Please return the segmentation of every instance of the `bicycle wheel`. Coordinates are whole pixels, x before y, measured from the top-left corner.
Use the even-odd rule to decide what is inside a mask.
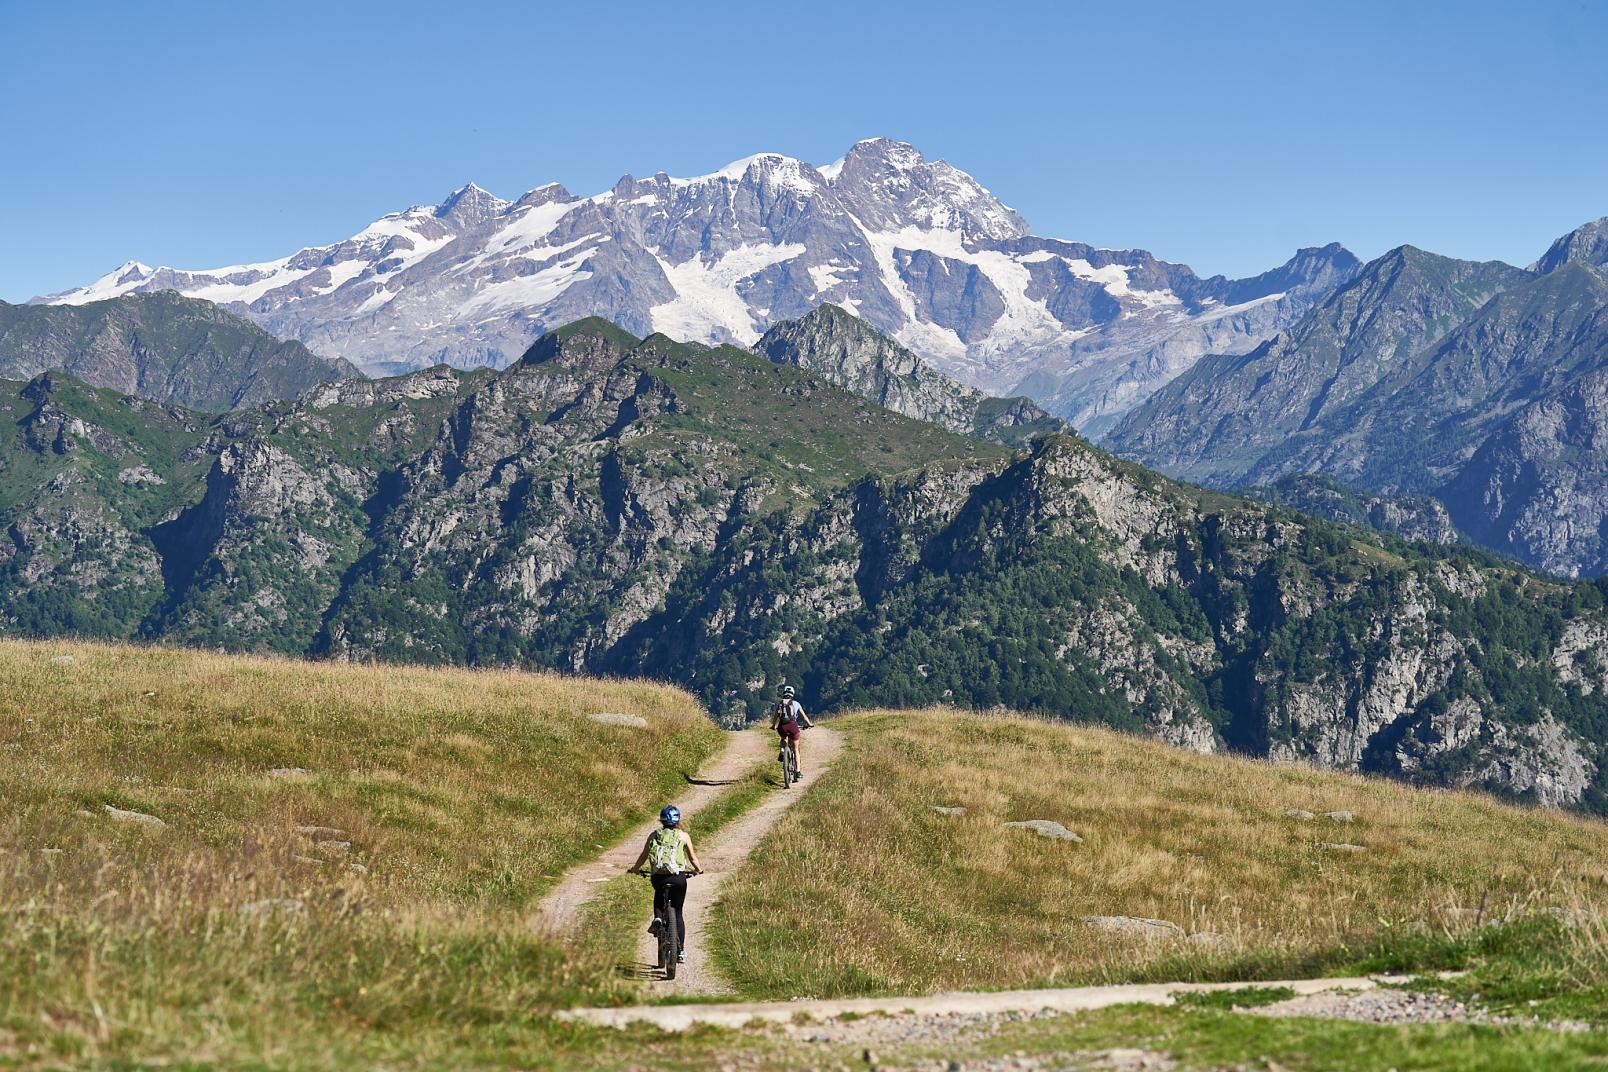
[[[667,905],[665,925],[660,935],[660,961],[667,980],[672,980],[676,978],[679,950],[679,929],[674,908]]]
[[[787,789],[795,779],[794,770],[794,752],[790,741],[784,748],[784,754],[782,762],[782,788]]]

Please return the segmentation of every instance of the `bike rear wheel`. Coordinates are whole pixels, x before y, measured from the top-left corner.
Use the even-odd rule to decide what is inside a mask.
[[[661,931],[659,941],[659,961],[667,980],[672,980],[676,977],[679,951],[679,930],[674,909],[667,906],[665,924]]]
[[[783,749],[784,754],[782,762],[782,785],[784,789],[789,788],[797,779],[797,765],[796,754],[792,742],[788,740]]]

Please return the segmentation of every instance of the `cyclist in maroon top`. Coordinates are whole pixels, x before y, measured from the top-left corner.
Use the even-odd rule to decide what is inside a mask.
[[[770,728],[777,733],[781,739],[792,743],[799,779],[803,777],[802,759],[799,744],[802,728],[814,726],[800,703],[796,700],[794,687],[787,686],[782,689],[780,699],[773,712]]]

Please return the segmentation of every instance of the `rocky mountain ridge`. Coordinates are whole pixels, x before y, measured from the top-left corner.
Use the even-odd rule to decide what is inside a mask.
[[[1230,488],[1270,483],[1295,473],[1324,473],[1372,494],[1432,496],[1441,502],[1458,528],[1482,544],[1554,573],[1595,576],[1608,570],[1608,498],[1601,485],[1608,468],[1608,273],[1604,221],[1595,221],[1558,240],[1532,270],[1452,260],[1405,247],[1369,264],[1358,278],[1329,297],[1293,328],[1245,355],[1206,357],[1127,416],[1109,439],[1118,452],[1186,478]]]
[[[609,190],[586,198],[549,183],[508,202],[470,183],[439,203],[385,216],[342,243],[306,248],[280,260],[191,272],[130,261],[91,285],[39,300],[67,304],[165,288],[223,304],[280,336],[353,362],[371,373],[391,373],[446,362],[459,367],[506,366],[547,329],[587,316],[603,316],[642,336],[656,331],[689,341],[751,345],[771,325],[831,302],[863,318],[947,375],[994,394],[1029,394],[1082,428],[1099,430],[1203,354],[1246,351],[1285,326],[1356,269],[1357,259],[1336,245],[1300,251],[1286,266],[1251,279],[1205,278],[1139,250],[1108,250],[1031,235],[1025,221],[965,172],[888,138],[853,145],[842,160],[822,167],[764,152],[695,179],[625,176]]]
[[[0,550],[0,619],[8,632],[81,633],[358,659],[548,666],[670,678],[692,687],[731,725],[759,715],[778,680],[799,682],[819,710],[872,703],[1012,706],[1149,733],[1181,745],[1378,771],[1433,784],[1475,785],[1553,805],[1607,810],[1603,725],[1608,725],[1608,586],[1549,582],[1468,549],[1416,545],[1175,483],[1060,434],[1016,452],[897,415],[798,369],[734,347],[691,346],[590,320],[544,336],[506,371],[434,368],[391,379],[319,385],[298,399],[210,417],[98,390],[51,373],[0,395],[12,441],[0,505],[11,539]]]
[[[320,358],[298,343],[276,339],[251,322],[205,301],[184,298],[170,292],[132,294],[76,306],[18,306],[0,302],[0,378],[27,379],[54,367],[91,384],[162,403],[207,410],[220,410],[294,397],[316,383],[359,375],[355,368],[344,360]]]
[[[840,387],[902,415],[936,424],[955,432],[1017,446],[1041,434],[1071,431],[1068,426],[1025,397],[995,398],[960,383],[931,368],[916,355],[880,333],[868,323],[834,305],[826,304],[800,318],[776,323],[755,343],[754,350],[776,362],[803,368]]]

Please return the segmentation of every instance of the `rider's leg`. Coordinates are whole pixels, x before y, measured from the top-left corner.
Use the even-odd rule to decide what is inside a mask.
[[[654,874],[650,879],[654,893],[653,912],[655,920],[664,921],[668,919],[668,908],[670,892],[667,880],[669,876]]]
[[[666,897],[669,910],[673,910],[677,924],[678,942],[678,954],[685,954],[686,928],[683,911],[687,890],[687,878],[683,874],[675,876],[666,876]]]

